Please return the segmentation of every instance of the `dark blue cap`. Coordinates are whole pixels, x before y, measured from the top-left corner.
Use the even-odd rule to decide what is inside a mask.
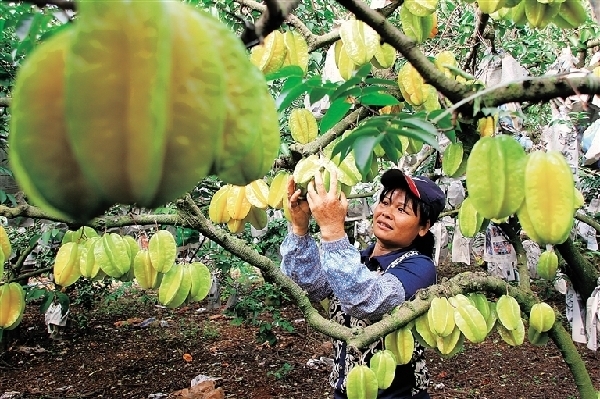
[[[430,222],[433,224],[445,207],[446,198],[444,193],[438,185],[426,176],[415,176],[411,177],[405,174],[399,169],[390,169],[383,173],[381,180],[382,185],[387,188],[401,187],[409,189],[414,195],[431,208],[431,215]]]

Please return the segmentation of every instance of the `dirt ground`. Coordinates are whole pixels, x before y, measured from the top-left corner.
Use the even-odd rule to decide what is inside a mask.
[[[227,398],[265,398],[308,399],[329,398],[331,393],[327,383],[328,369],[327,361],[331,347],[327,338],[307,327],[302,315],[291,304],[284,308],[282,315],[296,327],[294,332],[277,331],[278,341],[276,345],[260,344],[255,339],[256,329],[231,325],[231,318],[223,315],[221,311],[197,312],[198,306],[172,310],[144,304],[138,298],[126,295],[87,314],[87,323],[72,323],[57,340],[50,338],[38,307],[30,305],[18,332],[0,358],[0,398],[160,398],[189,386],[192,379],[199,375],[214,377]],[[465,350],[453,358],[443,359],[432,351],[428,351],[432,398],[481,398],[529,398],[565,399],[578,397],[571,374],[558,350],[551,341],[546,347],[535,347],[527,343],[517,348],[510,347],[496,334],[491,334],[482,345],[465,345]],[[596,386],[600,390],[600,355],[578,345]],[[140,328],[139,322],[154,317],[155,322]]]

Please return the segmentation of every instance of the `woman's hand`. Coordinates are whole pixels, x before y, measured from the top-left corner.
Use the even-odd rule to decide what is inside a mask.
[[[293,233],[299,236],[305,236],[308,232],[309,223],[311,212],[307,201],[300,200],[301,190],[296,188],[293,176],[291,176],[288,181],[288,185],[287,189],[288,193],[288,205]]]
[[[345,237],[344,223],[348,207],[348,202],[343,192],[337,194],[337,173],[332,170],[331,175],[329,191],[325,189],[322,176],[320,172],[315,175],[315,179],[309,183],[307,191],[307,198],[310,209],[316,221],[320,227],[321,234],[323,241],[334,241]]]

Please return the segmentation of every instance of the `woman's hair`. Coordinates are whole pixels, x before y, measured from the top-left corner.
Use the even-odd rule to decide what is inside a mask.
[[[422,201],[415,195],[411,191],[406,189],[406,186],[400,181],[398,185],[392,184],[383,187],[379,197],[379,202],[383,201],[386,196],[390,195],[396,190],[402,190],[405,194],[405,202],[404,206],[410,206],[414,214],[419,214],[419,224],[422,226],[426,226],[428,222],[431,227],[437,219],[432,219],[432,209],[430,205]],[[428,231],[424,236],[417,235],[409,248],[416,250],[423,255],[433,258],[435,243],[435,238],[432,232]]]

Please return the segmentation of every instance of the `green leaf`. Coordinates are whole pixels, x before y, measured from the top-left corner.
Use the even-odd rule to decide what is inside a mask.
[[[47,289],[34,288],[30,288],[32,289],[27,290],[26,301],[32,301],[40,299],[46,296],[49,292]]]
[[[434,148],[439,150],[439,146],[437,138],[437,131],[434,125],[429,122],[419,119],[411,118],[399,120],[398,127],[400,127],[397,134],[421,141],[430,145]]]
[[[333,102],[332,102],[328,110],[321,120],[320,127],[320,132],[325,132],[337,124],[346,114],[350,109],[352,105],[343,99],[339,99]]]
[[[350,89],[357,88],[359,84],[361,81],[361,79],[357,77],[353,77],[343,83],[331,94],[330,99],[332,101],[336,100],[338,97],[347,96],[347,91]]]
[[[306,86],[312,89],[313,88],[322,87],[324,86],[321,76],[317,75],[315,75],[305,80],[305,84],[308,85]]]
[[[354,141],[355,137],[350,137],[353,135],[349,135],[349,136],[339,141],[335,144],[333,148],[331,157],[333,158],[334,157],[338,154],[340,154],[340,159],[344,159],[349,153],[351,150],[352,145]]]
[[[268,81],[284,78],[295,77],[299,77],[301,78],[305,75],[301,67],[294,65],[290,65],[282,68],[275,72],[266,75],[265,78]]]
[[[284,156],[286,157],[290,156],[291,152],[290,154],[289,146],[286,144],[288,143],[281,143],[280,146],[280,153]]]
[[[69,309],[70,303],[69,296],[61,292],[56,292],[56,297],[58,301],[61,306],[61,314],[64,316]]]
[[[383,138],[381,142],[381,147],[383,148],[388,159],[393,162],[398,162],[403,150],[402,148],[402,144],[397,134],[392,134],[388,133],[386,134],[382,134]]]
[[[455,143],[457,141],[456,132],[453,128],[452,130],[443,131],[443,132],[448,138],[452,143]]]
[[[46,313],[50,305],[53,301],[55,297],[55,292],[53,291],[49,291],[48,294],[45,299],[42,303],[40,307],[41,314],[42,313]]]
[[[34,234],[30,239],[28,245],[31,247],[33,247],[38,241],[41,237],[41,234]]]
[[[316,87],[311,90],[309,94],[309,100],[310,104],[313,104],[317,102],[327,95],[332,93],[333,91],[334,90],[323,87]]]
[[[379,136],[379,130],[375,128],[362,127],[353,131],[345,137],[340,139],[335,139],[339,141],[335,145],[333,149],[331,157],[335,157],[338,153],[341,154],[340,159],[344,159],[351,149],[355,140],[360,137],[367,136]]]
[[[354,76],[357,77],[362,78],[360,79],[367,77],[371,71],[372,65],[371,63],[366,63],[366,64],[362,66],[356,71]]]
[[[391,95],[386,93],[369,93],[359,98],[360,103],[364,105],[386,106],[387,105],[396,105],[400,103],[398,99]]]
[[[292,104],[292,102],[298,98],[301,95],[307,91],[307,87],[304,83],[300,83],[295,85],[290,84],[289,87],[284,86],[279,96],[277,97],[276,102],[277,108],[280,113],[282,111]],[[292,79],[298,79],[294,77],[288,79],[288,81]]]
[[[452,117],[450,113],[443,109],[441,109],[432,111],[428,114],[427,119],[431,121],[436,119],[436,124],[439,129],[442,130],[452,129],[454,126],[452,122]]]
[[[375,130],[376,135],[364,135],[356,138],[353,144],[353,152],[355,159],[355,163],[362,176],[366,176],[370,170],[373,156],[374,155],[373,150],[383,139],[383,135],[378,134]]]

